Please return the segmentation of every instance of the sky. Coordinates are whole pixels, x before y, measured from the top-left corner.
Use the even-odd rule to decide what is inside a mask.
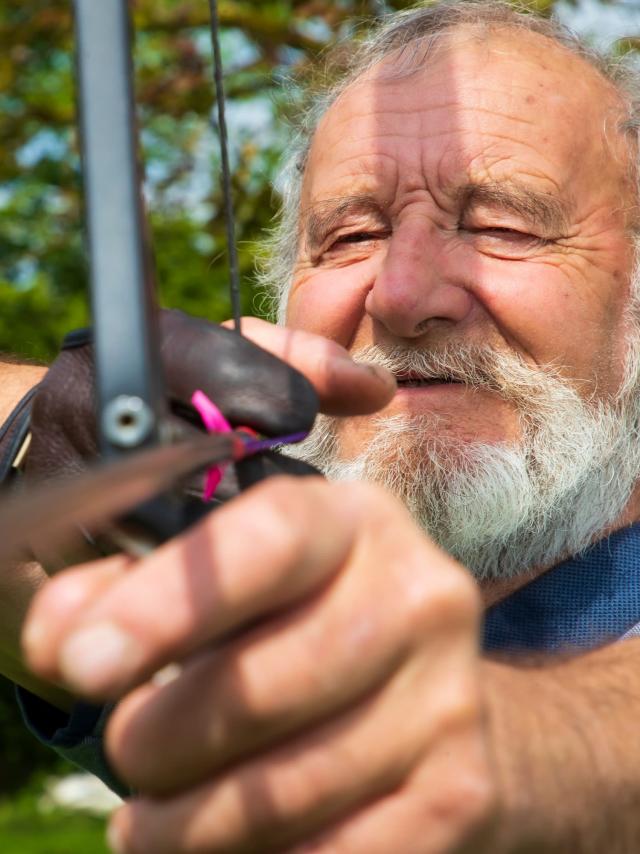
[[[640,31],[640,0],[613,0],[607,4],[598,0],[579,0],[574,4],[564,1],[556,7],[560,19],[567,25],[582,35],[587,36],[599,49],[607,49],[615,40],[630,35],[638,35]]]

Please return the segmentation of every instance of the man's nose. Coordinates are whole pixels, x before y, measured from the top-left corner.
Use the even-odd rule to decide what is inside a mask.
[[[456,279],[452,272],[453,266],[450,247],[438,228],[431,223],[417,221],[399,226],[389,240],[387,254],[366,299],[365,308],[368,314],[396,337],[415,338],[425,333],[434,322],[458,323],[464,320],[472,309],[473,297]]]

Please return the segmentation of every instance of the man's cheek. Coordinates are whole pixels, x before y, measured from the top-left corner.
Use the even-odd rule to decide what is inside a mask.
[[[585,308],[573,283],[554,263],[540,260],[523,262],[495,261],[486,265],[481,278],[474,286],[475,293],[512,347],[528,361],[539,365],[548,363],[573,364],[569,356],[573,348],[573,339],[579,335],[583,344],[588,341],[591,325],[585,322]]]
[[[294,284],[287,304],[286,325],[315,333],[331,339],[346,347],[350,345],[363,318],[365,298],[373,283],[373,275],[369,264],[358,264],[347,267],[330,269],[304,274]]]

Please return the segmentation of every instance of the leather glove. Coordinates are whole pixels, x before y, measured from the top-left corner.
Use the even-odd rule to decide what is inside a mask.
[[[18,456],[24,453],[25,445],[29,432],[31,407],[39,386],[37,385],[29,390],[16,405],[6,420],[0,427],[0,485],[9,484],[15,475],[18,462]]]
[[[221,410],[232,426],[248,426],[268,436],[286,435],[310,430],[318,408],[317,395],[308,380],[285,363],[246,339],[229,330],[177,311],[162,311],[160,315],[161,353],[172,413],[199,428],[201,424],[199,417],[189,402],[193,391],[201,388]],[[52,365],[38,389],[33,402],[31,416],[32,441],[26,464],[26,473],[40,478],[79,471],[86,467],[86,461],[97,455],[92,353],[89,330],[83,330],[67,336],[62,352]],[[308,472],[310,468],[278,455],[272,455],[273,465],[266,466],[269,471]]]
[[[213,400],[233,426],[246,426],[271,437],[309,431],[319,406],[315,390],[305,377],[274,356],[232,331],[176,311],[164,311],[160,313],[161,353],[172,413],[194,429],[202,429],[200,418],[189,402],[193,391],[199,388]],[[25,467],[26,480],[39,480],[80,472],[98,455],[94,398],[91,335],[89,330],[80,330],[67,336],[61,352],[38,387],[31,392],[32,400],[22,404],[20,414],[6,431],[5,454],[0,443],[0,460],[9,460],[16,444],[17,424],[24,433],[26,409],[31,406],[31,444]],[[225,500],[255,482],[273,474],[317,474],[316,470],[306,464],[272,452],[228,467],[227,475],[217,491],[216,501]],[[156,535],[171,536],[212,508],[192,496],[200,494],[203,478],[198,476],[182,487],[186,495],[183,510],[162,515],[158,524],[157,504],[152,513]],[[51,571],[95,556],[95,551],[75,542],[70,551],[37,553],[37,557]],[[112,544],[100,539],[100,553],[110,552]]]

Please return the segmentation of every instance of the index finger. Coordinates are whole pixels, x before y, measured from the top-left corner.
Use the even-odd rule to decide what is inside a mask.
[[[379,410],[391,400],[397,388],[395,379],[392,373],[379,366],[355,362],[344,348],[333,341],[309,332],[280,327],[254,317],[247,317],[242,319],[242,333],[259,346],[286,362],[306,377],[313,385],[319,397],[321,411],[330,415],[365,415]],[[229,329],[232,324],[231,320],[221,324]]]
[[[295,479],[280,477],[260,484],[210,515],[179,538],[174,539],[111,580],[107,590],[101,585],[92,601],[81,595],[82,607],[72,615],[67,607],[64,628],[51,615],[60,614],[60,602],[78,601],[78,572],[58,575],[35,598],[24,631],[25,650],[31,669],[50,679],[60,679],[82,694],[97,698],[115,697],[169,662],[179,660],[208,643],[222,639],[242,627],[306,599],[340,570],[354,541],[357,512],[356,502],[336,501],[332,486],[320,478]],[[316,536],[307,536],[312,527]]]

